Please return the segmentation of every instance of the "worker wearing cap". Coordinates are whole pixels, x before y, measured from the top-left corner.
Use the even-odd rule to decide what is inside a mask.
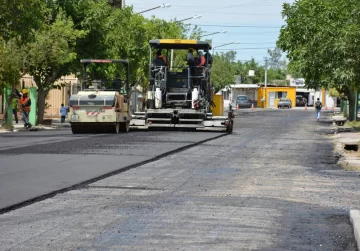
[[[196,66],[204,66],[206,62],[206,60],[202,51],[198,51],[197,54],[196,61],[195,59],[196,63]]]
[[[22,93],[19,93],[16,89],[16,93],[19,98],[20,108],[22,112],[22,120],[23,120],[25,124],[23,125],[27,128],[31,128],[32,126],[30,122],[29,121],[29,115],[31,108],[31,100],[28,94],[28,90],[23,88]]]

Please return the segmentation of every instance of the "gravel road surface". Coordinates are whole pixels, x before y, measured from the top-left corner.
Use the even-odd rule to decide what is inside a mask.
[[[0,215],[0,249],[5,250],[262,250],[296,250],[355,251],[356,246],[349,218],[349,209],[360,209],[360,173],[343,171],[337,163],[338,157],[334,152],[334,146],[331,135],[327,135],[328,125],[315,121],[313,112],[294,110],[274,110],[257,112],[243,112],[237,116],[234,133],[164,157],[129,170],[24,207]],[[77,141],[57,142],[25,149],[27,154],[52,154],[56,153],[81,155],[91,153],[102,158],[117,156],[122,152],[131,153],[131,149],[123,149],[120,135],[108,138],[94,137]],[[177,138],[180,143],[196,138],[198,134],[178,133],[167,132],[163,134],[141,132],[135,149],[145,143],[140,138],[149,137],[149,141],[154,138],[170,139]],[[23,149],[15,148],[12,153],[20,153]],[[169,148],[171,144],[165,144],[165,139],[163,148]],[[10,153],[2,151],[2,158]],[[114,147],[107,148],[98,146],[106,145]],[[135,142],[138,135],[132,134]]]

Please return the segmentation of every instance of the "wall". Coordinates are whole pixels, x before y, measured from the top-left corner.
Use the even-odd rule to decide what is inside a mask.
[[[266,108],[276,108],[276,100],[274,100],[274,106],[272,107],[269,104],[269,93],[270,93],[274,92],[275,94],[279,92],[286,93],[286,97],[290,99],[292,101],[293,107],[296,105],[296,87],[267,87],[266,89],[263,87],[262,87],[258,89],[258,107],[260,107],[264,108],[264,103],[262,100],[262,99],[264,96],[266,100],[265,107]],[[274,98],[277,99],[277,97]]]
[[[317,98],[319,98],[323,105],[324,109],[331,109],[332,107],[336,107],[336,103],[337,99],[329,96],[328,91],[326,91],[323,89],[319,91],[316,91],[314,97],[316,103]]]

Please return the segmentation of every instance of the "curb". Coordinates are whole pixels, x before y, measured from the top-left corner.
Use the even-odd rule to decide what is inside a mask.
[[[33,131],[42,131],[51,130],[67,128],[71,128],[71,126],[69,125],[56,125],[46,126],[38,125],[40,126],[35,126],[36,130]],[[23,127],[15,127],[12,129],[1,129],[0,127],[0,133],[15,132],[23,132],[32,131]]]
[[[360,212],[357,210],[350,210],[350,220],[353,225],[354,231],[354,233],[355,239],[357,243],[358,251],[360,251]]]

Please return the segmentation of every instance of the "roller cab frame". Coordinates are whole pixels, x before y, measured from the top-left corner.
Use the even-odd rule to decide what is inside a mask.
[[[83,65],[83,75],[83,90],[71,96],[69,101],[70,111],[68,115],[68,118],[73,134],[87,133],[110,133],[129,132],[129,125],[132,118],[129,99],[130,68],[128,60],[112,60],[90,59],[84,59],[80,61]],[[114,63],[121,64],[125,67],[126,77],[125,81],[118,79],[110,81],[96,81],[88,82],[86,69],[89,64],[95,64],[107,64]]]
[[[234,117],[232,110],[226,117],[223,113],[214,113],[212,108],[223,105],[214,103],[214,93],[210,78],[211,76],[210,52],[212,48],[210,43],[206,41],[174,39],[149,40],[150,51],[149,72],[149,88],[146,97],[146,107],[144,111],[135,113],[130,124],[130,128],[185,128],[199,130],[210,130],[232,132]],[[205,56],[206,60],[205,65],[199,66],[186,62],[186,58],[184,58],[184,65],[179,67],[173,67],[171,60],[176,52],[181,50],[188,52],[191,48],[194,53],[201,51]],[[157,50],[161,50],[166,59],[167,65],[158,65],[153,56]],[[210,57],[206,57],[208,52]]]

